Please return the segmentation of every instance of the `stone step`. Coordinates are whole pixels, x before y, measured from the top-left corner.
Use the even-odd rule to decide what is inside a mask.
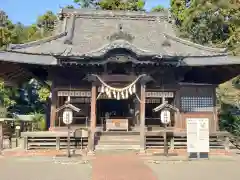
[[[136,136],[141,134],[139,132],[129,131],[128,132],[124,131],[109,131],[107,132],[97,132],[96,134],[100,136]]]
[[[96,138],[102,141],[139,141],[140,139],[140,137],[114,137],[116,136],[112,137],[108,137],[102,136],[98,138]]]
[[[95,150],[138,150],[140,149],[140,145],[96,145],[95,148]]]
[[[97,144],[100,145],[127,145],[125,146],[132,145],[139,145],[140,143],[140,141],[98,141]]]

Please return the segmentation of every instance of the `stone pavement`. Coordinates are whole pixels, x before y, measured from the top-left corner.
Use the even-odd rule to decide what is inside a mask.
[[[233,180],[239,180],[240,178],[239,163],[240,165],[240,158],[239,156],[235,156],[233,157],[213,157],[209,160],[199,160],[189,161],[183,160],[177,161],[179,160],[173,161],[165,161],[161,159],[160,161],[154,161],[147,159],[145,159],[145,164],[149,166],[153,171],[159,180],[186,180],[190,179],[199,180],[228,180],[226,179]]]
[[[139,157],[136,153],[131,152],[131,153],[109,154],[101,155],[97,155],[92,164],[93,170],[92,172],[93,176],[92,180],[157,180],[157,178],[151,169],[147,166],[144,163]]]
[[[10,156],[0,157],[0,180],[15,180],[17,176],[17,180],[64,180],[68,179],[73,180],[145,180],[184,180],[188,179],[201,180],[215,180],[213,179],[222,180],[230,179],[233,180],[239,180],[240,174],[239,168],[240,160],[240,154],[233,157],[223,158],[219,157],[211,160],[191,161],[176,160],[170,159],[169,161],[163,158],[140,156],[133,152],[106,152],[102,153],[97,153],[93,158],[80,157],[76,157],[69,159],[65,157],[39,156]]]

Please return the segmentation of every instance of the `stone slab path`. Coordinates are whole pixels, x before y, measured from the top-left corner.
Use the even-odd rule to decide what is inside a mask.
[[[114,155],[109,154],[97,155],[95,159],[93,159],[92,166],[92,180],[157,180],[157,178],[154,174],[152,170],[147,166],[144,163],[140,158],[139,156],[133,153],[123,153],[119,154],[112,154]]]

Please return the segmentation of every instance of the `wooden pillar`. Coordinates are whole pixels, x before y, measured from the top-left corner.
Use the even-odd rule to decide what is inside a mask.
[[[140,152],[144,153],[146,148],[146,143],[145,138],[146,140],[145,133],[145,100],[146,102],[145,97],[145,83],[141,83],[141,92],[140,101],[141,99],[140,106]]]
[[[2,154],[3,146],[3,122],[0,121],[0,156]]]
[[[56,121],[56,108],[57,96],[57,92],[56,92],[54,84],[52,84],[51,93],[51,107],[50,122],[50,129],[55,127]]]
[[[214,132],[219,131],[219,122],[218,111],[216,106],[217,102],[216,92],[216,88],[213,88],[213,96],[212,94],[213,98],[213,115],[214,125],[213,130]]]
[[[177,112],[175,112],[175,123],[174,127],[177,129],[178,129],[182,128],[182,124],[181,120],[182,121],[180,116],[181,116],[179,111],[180,111],[181,107],[180,109],[180,99],[181,101],[180,96],[180,90],[177,90],[175,94],[175,107],[179,109],[180,110]]]
[[[95,84],[92,84],[91,93],[91,105],[90,122],[90,135],[88,144],[88,148],[90,152],[94,151],[94,140],[96,139],[94,139],[96,128],[96,101],[97,93],[97,89]]]

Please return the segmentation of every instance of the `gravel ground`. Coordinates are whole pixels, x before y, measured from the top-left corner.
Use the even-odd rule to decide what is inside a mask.
[[[199,180],[239,180],[240,178],[240,169],[239,171],[240,158],[238,157],[232,159],[221,158],[210,160],[188,161],[155,161],[145,160],[146,164],[154,171],[157,176],[159,180],[192,180],[190,179]]]
[[[55,159],[48,157],[31,157],[29,158],[17,157],[13,158],[0,158],[0,179],[3,180],[60,180],[64,180],[68,179],[75,180],[91,180],[91,166],[88,162],[76,160],[68,160],[63,158],[59,158]]]

